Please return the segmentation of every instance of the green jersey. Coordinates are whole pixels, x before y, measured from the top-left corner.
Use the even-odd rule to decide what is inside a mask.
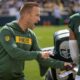
[[[69,27],[75,34],[79,48],[79,53],[80,51],[80,14],[78,13],[75,14],[71,16],[70,17]],[[78,73],[80,76],[80,67]],[[80,63],[80,60],[79,61]]]
[[[53,59],[50,58],[45,60],[41,58],[40,53],[40,49],[38,45],[36,37],[33,31],[29,29],[25,30],[27,31],[22,31],[22,30],[19,26],[16,21],[14,21],[12,22],[7,24],[0,29],[0,76],[1,80],[13,80],[10,78],[14,78],[12,79],[17,80],[15,79],[19,80],[16,78],[22,77],[24,76],[23,72],[24,68],[24,61],[28,60],[32,60],[34,59],[38,60],[41,65],[45,66],[50,67],[50,66],[56,68],[62,68],[64,64],[63,62],[57,61]],[[59,63],[59,67],[58,65]]]

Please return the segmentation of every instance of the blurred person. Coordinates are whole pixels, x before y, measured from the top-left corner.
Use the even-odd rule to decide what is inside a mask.
[[[15,4],[16,8],[20,9],[21,5],[23,5],[23,1],[21,0],[16,0]]]
[[[10,16],[17,16],[18,12],[17,8],[12,4],[13,5],[9,5],[9,7],[8,11]]]
[[[0,3],[0,15],[2,15],[2,10],[3,12],[2,6]]]
[[[74,9],[76,13],[80,12],[80,0],[76,0],[78,1],[75,0],[75,6]]]
[[[60,21],[62,17],[61,13],[61,9],[60,8],[59,3],[54,3],[53,12],[54,17],[55,21],[55,25],[60,25]]]
[[[60,0],[64,7],[67,7],[68,5],[70,0]]]
[[[56,60],[49,57],[51,54],[52,56],[51,52],[47,51],[41,51],[41,50],[38,45],[35,33],[31,30],[33,30],[35,26],[34,24],[38,22],[40,19],[40,7],[38,3],[32,2],[28,2],[26,3],[21,7],[20,12],[20,18],[18,20],[10,22],[11,23],[8,23],[0,29],[0,80],[25,80],[24,78],[24,74],[23,72],[25,63],[24,65],[24,62],[27,61],[36,59],[39,63],[41,65],[47,67],[60,68],[64,68],[62,67],[68,66],[72,67],[72,64],[70,63],[65,62]]]
[[[69,16],[70,16],[76,13],[75,8],[75,2],[74,1],[70,1],[68,9],[69,9]]]
[[[73,62],[77,64],[79,66],[78,69],[77,76],[76,74],[75,80],[80,80],[80,13],[77,13],[71,16],[70,17],[69,25],[70,31],[70,36],[69,40],[70,38],[69,43],[70,51]]]

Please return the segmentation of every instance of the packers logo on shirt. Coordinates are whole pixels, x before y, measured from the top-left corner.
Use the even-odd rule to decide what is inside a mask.
[[[16,43],[30,44],[31,46],[32,42],[32,39],[30,38],[23,37],[19,36],[16,36]]]
[[[8,35],[6,36],[5,37],[5,41],[10,41],[10,36]]]

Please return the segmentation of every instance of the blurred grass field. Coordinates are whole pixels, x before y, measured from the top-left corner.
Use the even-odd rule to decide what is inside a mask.
[[[34,31],[35,32],[37,36],[38,42],[41,48],[53,46],[53,36],[54,32],[62,29],[66,29],[68,27],[66,26],[47,26],[41,27],[39,26],[35,28]],[[44,80],[44,78],[42,77],[40,77],[39,67],[37,62],[34,60],[32,61],[26,61],[25,70],[24,71],[26,79],[27,80]]]

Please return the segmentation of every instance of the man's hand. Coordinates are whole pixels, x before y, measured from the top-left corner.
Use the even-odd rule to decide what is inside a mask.
[[[50,51],[42,51],[41,53],[41,57],[45,59],[49,58],[51,54],[53,56],[55,55]]]
[[[72,70],[76,65],[77,64],[65,62],[64,64],[64,68],[67,70]]]

